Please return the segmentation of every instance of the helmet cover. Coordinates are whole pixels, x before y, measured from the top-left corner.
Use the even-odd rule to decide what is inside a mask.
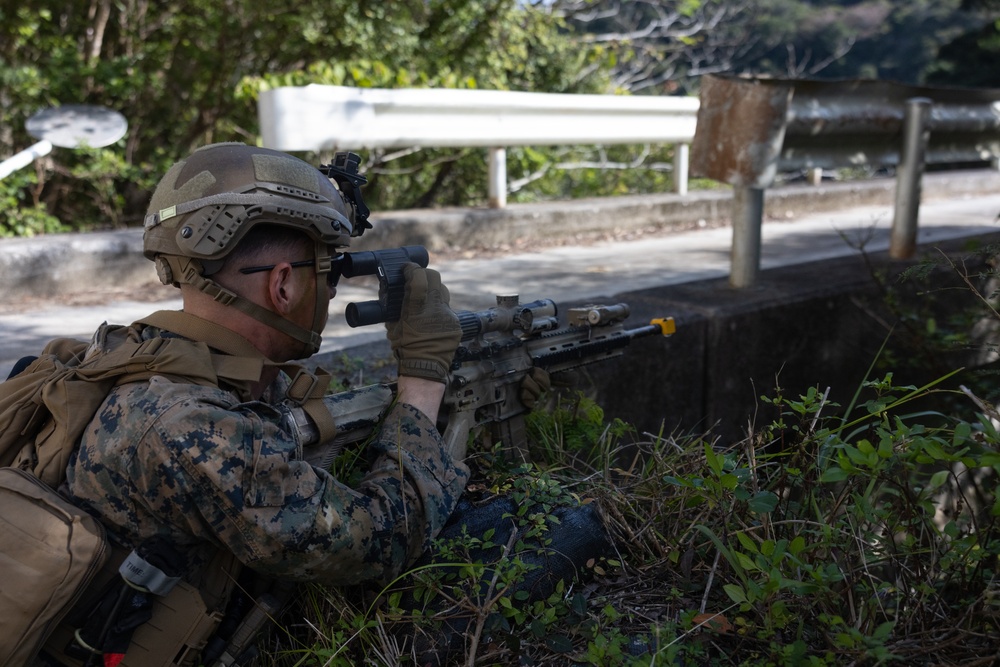
[[[202,274],[213,273],[244,236],[257,224],[278,225],[300,230],[316,243],[337,247],[347,246],[354,226],[353,213],[336,186],[312,165],[284,153],[237,143],[207,145],[174,165],[162,178],[152,196],[145,219],[143,244],[145,257],[155,260],[160,256],[182,257],[197,260]],[[176,283],[179,276],[172,276],[168,282]]]

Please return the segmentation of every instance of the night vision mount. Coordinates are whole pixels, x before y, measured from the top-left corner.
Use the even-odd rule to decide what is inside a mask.
[[[372,224],[367,220],[371,212],[363,200],[360,187],[367,183],[367,178],[359,173],[360,156],[352,152],[336,152],[332,164],[318,166],[319,171],[336,182],[344,196],[353,207],[355,211],[356,224],[353,236],[361,236],[365,230],[372,228]]]

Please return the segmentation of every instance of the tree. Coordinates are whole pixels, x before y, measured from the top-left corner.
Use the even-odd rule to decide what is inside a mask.
[[[40,0],[32,5],[2,0],[0,12],[0,155],[8,155],[34,142],[23,129],[26,118],[40,108],[69,103],[97,104],[123,111],[129,122],[129,135],[117,145],[96,152],[56,151],[36,170],[24,170],[4,181],[0,196],[12,191],[22,210],[37,202],[43,212],[82,227],[118,226],[140,222],[152,185],[171,163],[198,146],[215,141],[258,141],[256,94],[264,86],[312,83],[391,87],[476,87],[563,92],[590,92],[604,88],[598,50],[581,50],[564,37],[559,17],[513,0],[400,0],[389,4],[358,0],[177,0],[168,4],[142,0]],[[484,160],[474,151],[426,151],[393,161],[393,179],[378,179],[392,156],[369,155],[373,183],[367,193],[374,208],[469,203],[485,169]],[[0,211],[0,235],[15,227],[9,211]]]
[[[673,93],[683,88],[682,82],[702,74],[726,71],[749,47],[744,31],[733,28],[753,12],[754,0],[555,0],[551,5],[552,11],[562,15],[579,44],[602,45],[615,55],[613,90],[650,93]]]
[[[963,0],[962,7],[976,13],[983,21],[982,25],[966,32],[941,47],[936,62],[931,66],[927,82],[940,85],[958,85],[976,87],[1000,88],[1000,14],[1000,0]]]
[[[757,36],[754,44],[735,64],[734,71],[794,78],[822,78],[831,79],[864,78],[891,80],[912,84],[922,83],[939,47],[976,23],[976,17],[960,9],[960,0],[913,0],[904,4],[884,0],[759,0],[750,31]]]
[[[739,73],[796,78],[880,78],[915,84],[922,81],[940,46],[982,23],[982,19],[963,9],[963,0],[914,0],[904,3],[881,0],[555,0],[550,8],[565,15],[567,26],[579,44],[600,44],[616,56],[613,83],[618,90],[655,94],[697,90],[697,76],[709,73]],[[966,4],[995,7],[999,0],[964,0]]]

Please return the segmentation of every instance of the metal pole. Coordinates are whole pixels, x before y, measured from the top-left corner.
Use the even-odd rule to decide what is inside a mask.
[[[47,140],[42,140],[23,150],[0,163],[0,179],[4,178],[15,171],[30,164],[36,159],[50,153],[54,145]]]
[[[764,189],[736,186],[733,193],[732,212],[733,241],[731,255],[731,266],[730,285],[735,288],[745,288],[755,285],[760,269],[761,243],[761,233],[763,213]]]
[[[507,193],[506,170],[506,148],[488,148],[488,195],[490,208],[502,208],[506,206]]]
[[[675,145],[674,166],[674,188],[676,193],[680,195],[686,195],[688,192],[690,144],[680,143]]]
[[[932,101],[926,98],[914,98],[907,100],[904,113],[903,132],[903,142],[897,179],[894,217],[890,239],[890,257],[897,259],[906,259],[915,255],[918,217],[921,193],[921,182],[929,136],[928,122]]]

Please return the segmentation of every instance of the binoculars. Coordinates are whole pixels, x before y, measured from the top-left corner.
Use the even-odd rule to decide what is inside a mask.
[[[427,250],[422,246],[407,246],[398,248],[347,253],[343,257],[342,276],[348,278],[367,275],[376,275],[379,281],[379,299],[348,304],[345,312],[347,323],[352,327],[357,327],[398,320],[401,312],[405,283],[403,268],[407,263],[415,263],[426,269],[429,259]]]

